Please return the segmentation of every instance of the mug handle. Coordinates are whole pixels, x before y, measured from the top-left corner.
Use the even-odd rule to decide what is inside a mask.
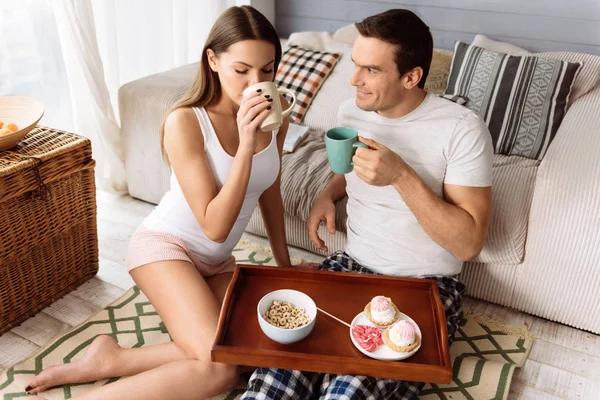
[[[292,96],[292,102],[290,106],[284,111],[282,111],[282,118],[284,118],[288,116],[291,112],[296,102],[296,97],[294,92],[289,89],[285,88],[279,88],[277,89],[278,93],[286,93]]]
[[[357,141],[351,145],[355,148],[361,147],[364,148],[369,148],[366,144]],[[354,162],[351,162],[350,165],[353,166],[355,165]]]

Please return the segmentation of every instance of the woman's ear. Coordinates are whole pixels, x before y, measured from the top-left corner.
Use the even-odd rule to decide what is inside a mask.
[[[209,48],[209,49],[206,50],[206,53],[209,65],[212,71],[217,72],[218,70],[217,57],[213,50]]]

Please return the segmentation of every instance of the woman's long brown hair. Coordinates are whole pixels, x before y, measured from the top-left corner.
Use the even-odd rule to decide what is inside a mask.
[[[178,100],[173,105],[168,111],[162,121],[160,130],[161,140],[161,149],[164,160],[168,162],[168,158],[164,148],[164,127],[167,116],[173,111],[181,107],[190,106],[204,107],[219,99],[221,92],[221,87],[218,74],[211,69],[208,62],[207,49],[212,49],[216,56],[226,51],[232,45],[243,40],[262,40],[272,43],[275,47],[275,57],[274,70],[276,72],[282,55],[281,43],[275,29],[265,16],[251,6],[243,6],[239,7],[231,7],[221,14],[212,27],[202,52],[199,70],[192,85],[184,95]]]

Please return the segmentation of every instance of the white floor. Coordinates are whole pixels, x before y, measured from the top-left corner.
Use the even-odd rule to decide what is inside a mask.
[[[127,246],[130,237],[143,218],[153,209],[152,205],[127,197],[101,191],[97,192],[100,259],[100,271],[96,277],[14,329],[0,336],[0,373],[13,364],[29,357],[62,332],[79,324],[122,295],[133,283],[124,266]],[[529,358],[524,367],[517,370],[511,388],[510,399],[600,399],[600,336],[558,324],[472,298],[466,298],[466,305],[476,313],[482,313],[516,326],[526,325],[536,338]],[[313,261],[321,260],[319,256],[299,250],[292,250],[291,255]],[[252,237],[255,241],[261,239]]]

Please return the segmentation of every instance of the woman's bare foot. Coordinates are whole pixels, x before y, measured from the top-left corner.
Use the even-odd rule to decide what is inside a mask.
[[[109,378],[109,367],[108,362],[112,353],[120,348],[119,344],[111,337],[106,335],[102,335],[94,339],[82,358],[67,364],[52,366],[44,370],[38,375],[29,380],[26,384],[25,391],[29,394],[38,393],[52,387],[68,383],[80,383],[97,381],[97,380]]]

